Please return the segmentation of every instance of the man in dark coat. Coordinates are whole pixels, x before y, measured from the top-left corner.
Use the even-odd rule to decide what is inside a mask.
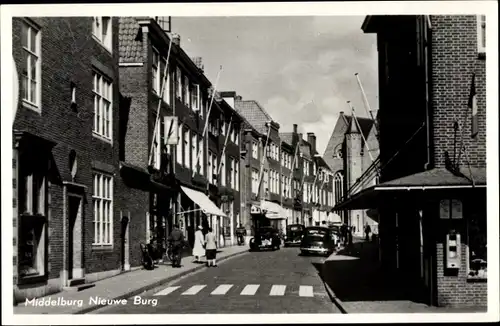
[[[182,251],[183,246],[184,248],[185,242],[184,235],[177,224],[175,224],[171,233],[168,239],[172,247],[172,267],[181,267]]]

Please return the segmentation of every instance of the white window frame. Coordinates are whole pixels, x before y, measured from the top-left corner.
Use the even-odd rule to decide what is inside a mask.
[[[192,110],[196,112],[196,111],[200,111],[200,104],[199,102],[200,98],[199,93],[200,95],[200,88],[198,84],[194,84],[193,87],[193,91],[191,94],[191,100]]]
[[[183,101],[185,105],[189,108],[191,107],[190,98],[190,81],[188,76],[186,75],[184,75],[184,85],[183,83],[184,91],[184,96]]]
[[[213,153],[213,158],[212,175],[212,183],[216,186],[219,180],[220,179],[218,173],[217,175],[218,170],[217,172],[218,165],[218,161],[217,157],[215,153]]]
[[[111,80],[102,74],[94,70],[93,75],[94,113],[93,135],[101,139],[111,142],[113,141],[113,84]],[[107,120],[105,118],[104,104],[108,102],[109,108]],[[105,122],[109,122],[108,130],[104,130]]]
[[[103,16],[99,17],[93,17],[92,26],[92,32],[93,36],[98,42],[100,44],[107,50],[112,54],[112,42],[113,38],[112,27],[112,17],[108,16]],[[109,34],[104,35],[103,27],[106,23],[106,28]]]
[[[93,203],[93,228],[94,232],[92,245],[96,246],[113,246],[113,181],[113,177],[110,175],[96,171],[93,171],[93,191],[92,195]],[[106,182],[108,186],[106,191]]]
[[[203,175],[204,175],[205,171],[204,160],[204,141],[203,137],[199,136],[198,147],[198,151],[197,156],[199,152],[198,163],[200,166],[200,174]]]
[[[221,172],[221,186],[226,186],[227,170],[226,164],[227,162],[227,157],[225,152],[224,155],[220,157],[221,163],[221,168],[220,166]]]
[[[170,73],[168,68],[166,72],[167,75],[165,81],[166,85],[164,86],[163,95],[163,101],[168,104],[170,104]],[[168,64],[166,58],[164,58],[162,57],[160,61],[161,62],[160,71],[164,70],[166,65]],[[163,81],[162,79],[160,82],[160,87],[163,87],[161,85],[161,83]],[[160,93],[161,92],[161,88],[160,89]]]
[[[182,73],[180,68],[178,66],[176,69],[176,78],[177,82],[176,93],[176,97],[181,100],[182,98]]]
[[[22,33],[27,32],[26,38],[27,46],[22,43],[23,53],[27,55],[26,70],[26,75],[22,70],[20,74],[21,82],[21,93],[23,106],[38,112],[41,112],[41,81],[42,83],[41,74],[42,74],[41,67],[42,56],[41,49],[41,30],[32,23],[27,20],[22,21],[23,26]],[[32,80],[32,62],[31,58],[35,59],[35,71],[36,77]],[[33,101],[31,91],[33,81],[35,84],[35,94],[36,99]],[[34,49],[31,48],[32,40],[31,41],[32,31],[36,32],[35,36]],[[24,95],[26,88],[27,97]],[[24,86],[25,81],[26,79],[26,86]]]
[[[178,130],[178,144],[176,145],[176,149],[177,163],[180,165],[184,164],[183,163],[183,145],[184,147],[183,139],[184,135],[183,130],[183,124],[181,123],[179,123]]]
[[[258,146],[256,142],[254,140],[252,143],[252,157],[256,159],[258,159]]]
[[[151,68],[152,78],[152,89],[159,97],[160,93],[161,81],[160,82],[161,59],[159,51],[155,48],[153,46],[152,51],[152,64]]]
[[[196,160],[198,152],[198,135],[193,131],[191,134],[191,169],[194,171],[198,172],[197,169],[197,164]]]
[[[185,167],[190,168],[191,163],[189,154],[191,150],[190,143],[191,139],[190,138],[190,132],[189,128],[186,127],[184,131],[183,130],[184,135],[183,140],[184,140],[183,145],[184,147],[183,164]]]
[[[477,39],[478,53],[481,54],[485,54],[486,52],[486,15],[477,15]],[[483,41],[484,38],[484,43]]]

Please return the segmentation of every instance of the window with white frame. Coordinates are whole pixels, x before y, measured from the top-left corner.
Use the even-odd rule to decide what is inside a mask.
[[[213,184],[217,185],[219,177],[217,172],[218,166],[218,160],[216,155],[212,153],[213,157],[212,173],[213,177]]]
[[[337,172],[334,177],[334,193],[335,201],[336,203],[340,203],[342,199],[343,195],[343,176],[342,172]]]
[[[162,97],[164,101],[168,104],[170,104],[170,73],[167,69],[166,74],[166,79],[164,75],[165,71],[165,67],[167,66],[167,62],[165,58],[163,58],[162,57],[160,70],[161,74],[161,83],[163,83],[163,79],[165,79],[165,85],[161,87],[163,87],[163,95]],[[162,91],[160,88],[160,92]]]
[[[193,87],[191,96],[191,100],[192,110],[196,112],[200,110],[200,105],[199,101],[200,95],[199,96],[200,89],[198,84],[194,84]]]
[[[191,165],[191,169],[197,172],[198,172],[197,168],[197,164],[196,159],[197,159],[198,149],[197,150],[198,145],[197,134],[194,132],[192,132],[191,143],[191,158],[192,162]]]
[[[213,176],[211,172],[212,171],[212,167],[214,163],[213,160],[213,156],[214,156],[212,152],[210,151],[208,151],[207,164],[207,178],[209,183],[213,183]]]
[[[254,140],[252,143],[252,157],[256,159],[258,159],[258,145]]]
[[[178,143],[176,146],[176,151],[177,163],[179,164],[183,164],[183,124],[181,123],[179,123],[178,128]]]
[[[183,98],[184,104],[188,107],[190,107],[190,82],[188,76],[184,76],[184,81],[183,88],[184,100]]]
[[[21,91],[23,102],[36,109],[40,109],[41,103],[40,95],[41,91],[41,31],[26,21],[23,21],[21,38],[23,50],[22,52],[21,75],[22,82],[21,87]]]
[[[241,128],[237,127],[235,129],[235,144],[238,145],[239,145],[239,141],[240,129]]]
[[[235,185],[234,189],[237,191],[239,191],[239,182],[240,178],[239,171],[239,160],[235,160]]]
[[[99,42],[106,48],[110,51],[112,50],[112,30],[111,21],[112,21],[111,17],[93,17],[92,33]]]
[[[94,232],[93,243],[95,245],[113,245],[113,178],[108,175],[96,172],[93,172],[93,228]]]
[[[230,180],[231,188],[234,189],[235,189],[236,185],[235,180],[235,162],[234,158],[230,157],[229,159],[230,175]]]
[[[165,143],[165,119],[161,118],[160,117],[160,121],[159,128],[157,128],[155,138],[153,145],[153,154],[154,152],[153,160],[154,158],[153,167],[156,169],[160,169],[161,163],[161,159],[162,149]]]
[[[158,94],[160,93],[160,83],[161,85],[160,76],[160,56],[158,51],[153,47],[152,54],[152,70],[151,74],[152,82],[152,90]]]
[[[221,184],[222,186],[226,186],[227,170],[226,165],[226,161],[227,157],[225,153],[224,153],[223,157],[222,155],[220,161],[221,179]]]
[[[203,139],[200,135],[198,145],[198,151],[197,156],[198,154],[198,160],[197,164],[199,164],[200,168],[200,174],[203,175],[204,175],[204,144]]]
[[[486,15],[478,15],[477,18],[477,36],[478,52],[482,54],[486,54]]]
[[[111,82],[97,72],[93,72],[93,84],[94,106],[94,125],[93,132],[98,135],[108,140],[112,140],[112,98],[113,90]]]
[[[177,98],[181,99],[182,97],[182,73],[180,68],[178,66],[176,69],[176,79],[177,83],[176,90],[176,94]]]
[[[227,125],[225,121],[222,121],[221,126],[221,135],[225,136],[226,134],[226,127]]]
[[[258,190],[258,171],[254,169],[252,171],[252,193],[257,194]]]
[[[189,168],[190,166],[190,155],[189,157],[190,149],[190,132],[188,128],[186,126],[184,133],[184,149],[183,164],[184,166]]]

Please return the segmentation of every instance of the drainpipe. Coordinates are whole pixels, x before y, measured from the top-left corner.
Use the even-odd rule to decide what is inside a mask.
[[[431,151],[430,146],[431,128],[430,123],[431,119],[430,114],[431,88],[431,84],[429,78],[431,66],[431,60],[429,60],[429,53],[431,42],[431,32],[430,17],[426,15],[426,23],[423,23],[421,27],[423,29],[423,33],[421,33],[423,48],[424,66],[426,89],[425,93],[426,99],[425,107],[426,113],[426,145],[427,161],[424,165],[424,170],[428,170],[431,163]]]

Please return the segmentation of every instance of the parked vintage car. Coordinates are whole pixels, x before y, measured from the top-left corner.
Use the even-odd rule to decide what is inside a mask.
[[[287,226],[286,237],[284,241],[284,245],[285,247],[294,246],[300,246],[300,245],[305,227],[304,225],[300,224],[292,224]]]
[[[311,254],[317,254],[329,256],[335,251],[335,236],[333,231],[325,227],[316,226],[314,227],[309,227],[305,228],[303,237],[300,246],[300,250],[302,255]]]
[[[254,237],[250,239],[250,251],[258,251],[264,249],[279,250],[281,245],[281,241],[278,230],[272,227],[268,226],[264,226],[257,229]]]

